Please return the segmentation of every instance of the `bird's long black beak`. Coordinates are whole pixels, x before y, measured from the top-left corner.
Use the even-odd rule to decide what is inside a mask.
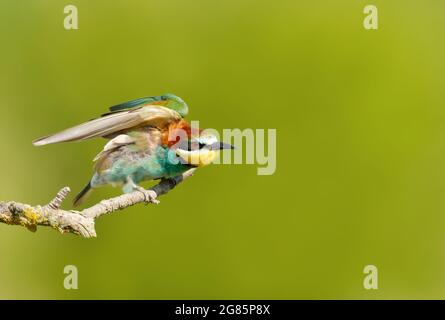
[[[214,142],[210,147],[211,150],[216,150],[231,149],[235,149],[235,147],[233,145],[221,142]]]

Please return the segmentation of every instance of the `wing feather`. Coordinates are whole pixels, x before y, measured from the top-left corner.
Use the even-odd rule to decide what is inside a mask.
[[[93,161],[96,162],[94,168],[99,173],[110,168],[113,162],[113,157],[120,157],[121,152],[127,153],[127,158],[129,152],[142,153],[146,153],[151,154],[161,142],[161,132],[156,128],[145,128],[137,129],[126,134],[121,134],[115,137],[106,144],[101,152],[95,157]]]
[[[108,153],[122,146],[133,144],[137,141],[136,140],[128,135],[124,134],[121,134],[111,140],[105,145],[103,150],[95,157],[93,161],[97,161],[107,153]]]
[[[97,137],[102,137],[111,136],[117,133],[123,133],[131,129],[144,126],[151,126],[161,128],[172,122],[181,120],[181,115],[173,110],[162,106],[154,105],[147,105],[138,108],[111,113],[105,115],[100,118],[94,119],[88,122],[69,128],[58,133],[38,139],[32,142],[36,146],[40,146],[54,143],[85,140]]]

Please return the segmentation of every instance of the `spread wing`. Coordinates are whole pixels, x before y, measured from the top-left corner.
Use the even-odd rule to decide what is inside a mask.
[[[146,104],[137,106],[130,105],[126,108],[115,109],[99,118],[90,121],[67,129],[55,134],[44,137],[33,141],[33,145],[38,146],[62,142],[86,140],[97,137],[114,137],[118,134],[123,133],[131,129],[147,126],[162,128],[172,122],[178,121],[182,118],[179,113],[169,108],[157,105]]]

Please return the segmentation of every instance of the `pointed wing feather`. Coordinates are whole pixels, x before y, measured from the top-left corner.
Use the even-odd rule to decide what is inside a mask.
[[[175,111],[165,107],[154,105],[147,105],[138,108],[111,113],[104,115],[104,116],[65,130],[55,134],[38,139],[32,142],[36,146],[45,145],[55,143],[91,139],[89,138],[109,136],[118,133],[124,132],[130,129],[145,126],[151,126],[161,128],[170,123],[175,121],[179,121],[182,117]]]
[[[130,109],[135,107],[152,103],[160,100],[160,97],[154,96],[152,97],[145,97],[136,99],[129,101],[113,106],[109,108],[110,112],[114,112],[119,111]]]
[[[124,134],[121,134],[111,140],[105,145],[103,149],[93,160],[93,161],[97,161],[107,153],[121,147],[121,146],[133,144],[136,142],[135,139],[128,135]]]

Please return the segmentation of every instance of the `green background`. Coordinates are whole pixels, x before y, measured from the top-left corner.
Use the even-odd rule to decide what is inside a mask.
[[[0,298],[55,298],[238,299],[445,298],[445,86],[444,3],[439,1],[371,1],[379,10],[379,30],[370,31],[363,29],[363,8],[369,1],[225,0],[168,0],[112,1],[0,0],[0,164],[1,172],[0,199],[45,204],[61,186],[69,185],[75,193],[91,178],[93,158],[105,143],[103,139],[37,148],[30,145],[33,139],[90,119],[106,111],[108,106],[138,97],[172,92],[182,97],[190,106],[189,120],[199,120],[203,128],[277,128],[277,171],[272,176],[257,176],[257,165],[216,165],[207,167],[162,199],[160,206],[137,206],[97,220],[97,239],[84,239],[42,227],[34,234],[21,227],[0,225]],[[79,30],[68,31],[63,28],[63,7],[69,3],[79,7]],[[370,263],[379,269],[379,290],[363,289],[363,268]],[[79,290],[63,289],[63,267],[72,264],[79,269]],[[119,189],[105,188],[95,193],[88,205],[120,193]]]

